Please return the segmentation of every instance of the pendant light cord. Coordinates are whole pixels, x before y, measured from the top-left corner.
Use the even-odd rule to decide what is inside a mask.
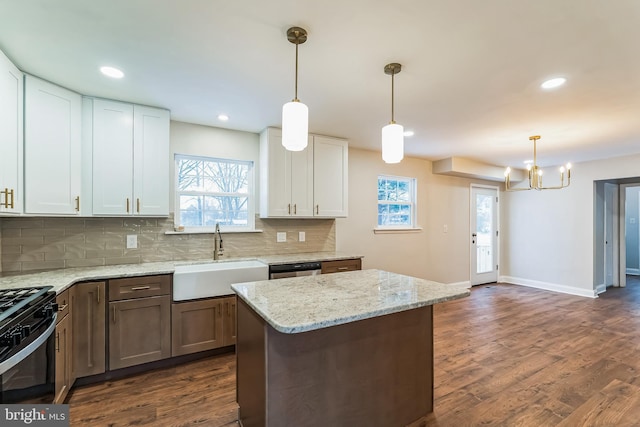
[[[296,46],[295,67],[295,91],[294,102],[299,102],[298,97],[297,99],[298,83],[298,49],[299,41],[296,41],[295,46]]]
[[[394,116],[394,81],[395,71],[392,75],[392,91],[391,110],[391,123],[393,124],[395,123]]]

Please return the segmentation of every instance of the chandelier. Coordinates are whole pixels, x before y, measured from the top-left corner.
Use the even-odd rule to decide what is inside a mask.
[[[533,163],[527,165],[529,183],[529,187],[524,187],[512,188],[510,181],[511,168],[509,166],[505,172],[505,187],[506,191],[538,190],[557,189],[561,189],[569,186],[571,177],[571,164],[569,163],[559,168],[560,176],[560,185],[547,187],[543,186],[542,178],[543,176],[543,171],[537,166],[536,149],[536,143],[541,137],[538,135],[528,137],[534,143],[534,152]],[[567,180],[565,185],[565,171],[567,176]]]

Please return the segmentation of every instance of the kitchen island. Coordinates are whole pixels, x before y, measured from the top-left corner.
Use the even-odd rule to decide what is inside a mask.
[[[468,289],[378,270],[358,271],[236,284],[231,287],[238,294],[237,333],[237,398],[239,405],[239,418],[244,427],[263,426],[406,426],[433,412],[433,304],[468,296]]]

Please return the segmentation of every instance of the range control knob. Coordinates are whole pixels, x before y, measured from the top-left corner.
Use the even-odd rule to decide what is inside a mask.
[[[29,325],[24,325],[21,329],[21,333],[23,338],[25,338],[29,336],[31,332],[31,326]]]
[[[15,346],[19,345],[22,339],[22,335],[20,331],[21,330],[17,330],[13,332],[12,331],[11,338]]]

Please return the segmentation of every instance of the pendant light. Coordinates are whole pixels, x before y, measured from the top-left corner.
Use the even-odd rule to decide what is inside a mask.
[[[308,108],[305,104],[301,103],[297,97],[298,83],[298,45],[307,41],[307,31],[299,27],[290,27],[287,32],[287,39],[292,43],[296,45],[295,92],[294,99],[290,102],[284,104],[282,111],[282,144],[287,150],[294,151],[302,151],[307,147],[308,141]]]
[[[391,104],[391,119],[390,123],[382,128],[382,158],[387,163],[398,163],[403,159],[404,143],[404,131],[403,126],[396,123],[394,119],[394,75],[401,71],[401,64],[397,63],[390,63],[385,66],[384,69],[385,74],[390,75],[392,79]]]

